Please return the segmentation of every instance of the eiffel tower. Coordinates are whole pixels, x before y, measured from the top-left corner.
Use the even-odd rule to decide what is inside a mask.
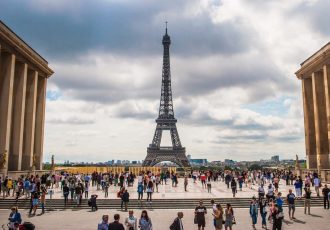
[[[170,58],[169,49],[171,42],[170,37],[167,32],[167,21],[166,23],[166,32],[163,38],[162,43],[164,47],[163,60],[162,79],[161,94],[159,111],[159,115],[155,122],[157,123],[154,136],[152,142],[147,149],[147,155],[143,163],[143,166],[153,166],[160,162],[165,161],[170,161],[182,167],[190,167],[189,162],[185,154],[185,148],[181,144],[179,136],[176,125],[177,119],[175,119],[174,114],[172,96],[171,83],[170,62]],[[162,136],[163,130],[169,130],[171,136],[172,146],[166,147],[160,147]]]

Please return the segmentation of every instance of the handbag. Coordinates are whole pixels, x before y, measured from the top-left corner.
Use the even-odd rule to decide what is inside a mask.
[[[197,217],[195,214],[194,220],[194,224],[198,224]]]
[[[232,224],[236,224],[236,221],[235,216],[232,216]]]

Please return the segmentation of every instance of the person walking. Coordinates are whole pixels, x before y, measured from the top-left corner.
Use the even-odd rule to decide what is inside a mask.
[[[108,229],[109,230],[125,230],[123,224],[119,222],[120,219],[120,215],[119,214],[115,214],[114,217],[114,222],[110,223]]]
[[[149,200],[149,204],[151,207],[152,200],[153,186],[153,182],[150,180],[147,185],[146,191],[147,193],[147,203]]]
[[[228,230],[232,230],[233,221],[234,217],[234,212],[232,207],[230,203],[226,204],[225,215],[225,230],[230,229]]]
[[[42,185],[41,189],[40,202],[42,210],[42,214],[46,213],[45,212],[45,206],[46,194],[48,194],[47,191],[46,187],[43,185]]]
[[[306,214],[306,209],[308,209],[308,215],[310,215],[310,206],[311,196],[311,192],[310,187],[305,187],[305,192],[304,196],[305,200],[304,205],[304,214]]]
[[[85,195],[85,199],[89,198],[88,197],[89,187],[89,181],[85,181],[85,185],[84,189],[85,193],[84,191]]]
[[[326,184],[325,183],[323,190],[322,188],[322,193],[324,201],[324,209],[329,209],[329,201],[328,196],[330,192],[330,191]]]
[[[321,180],[319,179],[317,175],[316,176],[313,180],[314,184],[314,187],[318,198],[320,196],[319,189],[321,184]]]
[[[152,230],[152,224],[151,220],[148,216],[148,214],[146,210],[143,210],[141,214],[141,218],[139,220],[139,228],[142,230]]]
[[[129,211],[129,215],[125,220],[125,225],[127,230],[135,230],[139,229],[137,227],[137,222],[138,222],[136,217],[134,217],[134,213],[133,210],[131,210]]]
[[[234,198],[237,192],[237,184],[234,178],[234,176],[231,181],[231,187],[233,195]]]
[[[204,230],[206,222],[205,219],[205,214],[207,214],[207,210],[205,206],[203,206],[203,201],[201,200],[200,199],[199,204],[195,209],[195,221],[194,221],[198,226],[198,230]]]
[[[184,188],[185,192],[187,192],[188,180],[187,174],[184,178]]]
[[[178,211],[177,216],[174,220],[172,224],[170,225],[169,229],[172,230],[184,230],[182,220],[183,216],[183,212],[179,212]]]
[[[250,205],[250,209],[249,211],[252,221],[252,225],[253,229],[256,229],[255,225],[257,224],[258,209],[258,205],[255,197],[253,197]]]
[[[267,204],[267,200],[263,198],[262,198],[260,199],[259,200],[259,206],[260,214],[262,218],[262,228],[268,229],[267,228],[267,224],[266,220],[267,212],[268,205]]]
[[[295,196],[292,191],[292,189],[289,189],[289,194],[287,195],[287,199],[286,199],[288,206],[289,214],[289,218],[291,219],[295,219],[294,215],[295,211]]]
[[[129,194],[126,188],[125,190],[121,197],[122,199],[121,206],[121,210],[123,210],[123,204],[125,208],[125,211],[127,211],[127,210],[129,199]]]
[[[69,188],[66,183],[65,183],[63,187],[63,192],[64,200],[64,204],[65,208],[68,202],[68,200],[69,190],[70,192]]]
[[[97,203],[97,199],[98,195],[94,194],[90,196],[92,197],[90,199],[91,209],[92,213],[93,211],[97,211],[98,210]]]
[[[216,208],[212,214],[214,218],[214,224],[215,230],[222,230],[223,220],[223,209],[220,204],[216,204]]]
[[[108,230],[109,226],[108,219],[109,221],[109,216],[107,215],[103,215],[102,218],[101,222],[98,224],[98,226],[97,230]]]

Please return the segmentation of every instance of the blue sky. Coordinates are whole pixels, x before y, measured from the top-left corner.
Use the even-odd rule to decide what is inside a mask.
[[[277,153],[283,158],[294,158],[296,153],[301,157],[305,156],[303,119],[300,83],[293,74],[299,68],[299,64],[330,40],[330,22],[327,17],[330,2],[323,0],[271,0],[267,1],[257,0],[185,0],[168,1],[134,0],[105,0],[89,1],[3,0],[0,4],[0,18],[48,61],[55,73],[48,81],[44,154],[47,161],[53,153],[58,161],[104,161],[112,159],[143,160],[146,154],[146,149],[153,137],[158,109],[160,93],[162,60],[162,49],[161,40],[164,33],[165,20],[169,22],[169,32],[172,42],[170,50],[175,115],[178,120],[178,129],[182,143],[194,158],[205,157],[211,160],[222,160],[226,158],[241,160],[265,159]]]

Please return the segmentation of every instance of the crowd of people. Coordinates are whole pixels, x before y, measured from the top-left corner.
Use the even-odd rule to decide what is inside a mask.
[[[45,211],[46,195],[52,196],[54,190],[61,190],[65,208],[68,204],[80,207],[83,199],[87,199],[92,211],[98,211],[97,200],[99,195],[91,193],[91,187],[96,187],[96,191],[101,191],[106,199],[109,194],[109,187],[117,188],[117,196],[121,201],[121,209],[127,211],[129,207],[130,194],[127,189],[137,183],[136,190],[140,204],[146,198],[146,204],[152,207],[152,194],[159,191],[159,185],[168,184],[169,179],[173,187],[178,187],[178,174],[166,171],[155,174],[151,172],[140,172],[138,176],[128,172],[116,173],[101,173],[95,172],[91,174],[70,174],[65,172],[58,174],[31,175],[13,180],[7,177],[0,179],[0,194],[3,198],[13,197],[17,200],[21,197],[30,199],[30,206],[29,215],[34,216],[39,208],[42,215]],[[193,184],[200,183],[205,192],[212,193],[212,183],[224,183],[235,198],[244,188],[256,191],[258,195],[251,200],[249,212],[253,229],[256,225],[260,213],[262,221],[262,227],[267,229],[267,220],[273,225],[273,229],[281,229],[282,221],[284,217],[283,208],[283,203],[287,202],[290,219],[295,219],[295,201],[303,198],[305,207],[304,212],[310,214],[311,197],[312,191],[318,196],[323,196],[325,209],[329,209],[330,192],[327,185],[322,185],[320,178],[316,173],[311,173],[302,178],[287,170],[221,171],[207,171],[192,171],[184,176],[184,191],[188,192],[187,188],[190,178]],[[235,219],[233,210],[230,204],[226,204],[224,208],[219,204],[212,203],[215,229],[231,229]],[[204,229],[207,210],[201,202],[195,209],[195,222],[199,229]],[[286,185],[291,185],[295,190],[289,189],[287,196],[283,198],[279,189],[281,180]],[[143,211],[137,224],[142,230],[146,221],[152,223],[147,213]],[[126,227],[133,223],[134,216],[131,209],[125,223]],[[104,216],[99,226],[102,230],[109,217]],[[182,222],[176,220],[179,225],[173,222],[173,226],[182,226]],[[11,217],[12,226],[18,221]],[[114,220],[119,222],[119,214]],[[178,214],[180,221],[182,216]]]

